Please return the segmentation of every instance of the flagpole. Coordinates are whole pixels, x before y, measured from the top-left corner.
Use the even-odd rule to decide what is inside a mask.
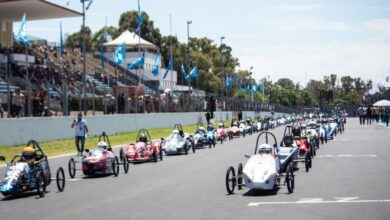
[[[189,35],[189,25],[193,22],[188,20],[187,21],[187,48],[188,48],[187,52],[188,58],[188,62],[187,67],[190,72],[191,59],[190,54]],[[191,95],[192,97],[191,84],[191,78],[189,75],[188,79],[189,91],[189,97],[190,111],[192,111],[192,99]]]
[[[28,100],[27,106],[28,104],[28,116],[31,117],[32,110],[31,101],[31,84],[29,75],[28,64],[28,49],[26,44],[25,47],[25,54],[26,66],[26,70],[27,86],[28,99],[27,102]]]
[[[170,53],[171,69],[170,67],[171,71],[171,90],[173,93],[173,57],[172,59],[173,55],[172,40],[173,36],[172,35],[172,17],[170,13],[170,37],[171,35],[170,44],[170,51],[171,55]]]

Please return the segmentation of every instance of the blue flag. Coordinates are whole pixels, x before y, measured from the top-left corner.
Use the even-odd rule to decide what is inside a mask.
[[[144,53],[142,53],[141,57],[137,58],[133,63],[129,64],[128,63],[127,69],[133,69],[138,67],[142,67],[144,64]]]
[[[140,27],[143,23],[143,21],[140,8],[140,4],[139,0],[138,1],[138,27]]]
[[[197,66],[195,66],[186,77],[186,81],[187,80],[190,78],[197,78],[198,74],[198,70]]]
[[[62,34],[63,36],[62,31],[62,22],[60,22],[60,56],[63,57],[64,50],[63,41],[63,37]]]
[[[168,66],[167,65],[166,70],[162,78],[163,79],[165,79],[172,66],[172,57],[170,57],[170,60]]]
[[[258,88],[258,86],[256,82],[255,82],[252,87],[252,92],[253,94],[256,93],[256,92]]]
[[[22,18],[18,33],[17,38],[16,38],[19,43],[23,43],[25,46],[29,46],[29,42],[27,34],[25,28],[26,30],[26,14],[24,13]]]
[[[240,90],[238,91],[242,92],[242,85],[240,83]]]
[[[125,57],[125,43],[123,43],[118,46],[118,47],[115,51],[113,58],[116,65],[118,65],[123,64]]]
[[[190,71],[189,76],[192,78],[197,78],[198,74],[198,69],[197,65]]]
[[[260,85],[259,91],[264,94],[264,86],[265,85],[261,84]]]
[[[230,75],[230,78],[228,74],[226,74],[226,86],[225,84],[226,88],[229,88],[231,85],[232,81],[232,77]]]
[[[153,66],[152,73],[156,78],[159,72],[160,64],[160,56],[158,55],[156,55],[155,61],[155,65]]]
[[[181,65],[180,71],[181,69],[181,73],[182,73],[185,80],[189,80],[187,78],[187,76],[183,63]]]
[[[248,83],[245,89],[245,92],[248,93],[249,91],[250,85]]]

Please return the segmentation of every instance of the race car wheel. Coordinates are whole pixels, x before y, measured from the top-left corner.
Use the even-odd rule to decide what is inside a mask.
[[[209,148],[211,148],[211,142],[210,140],[208,146],[209,144]]]
[[[243,137],[245,138],[245,133],[243,133]]]
[[[184,149],[185,155],[188,155],[188,147],[186,143],[184,146]]]
[[[305,161],[305,166],[306,172],[309,172],[310,166],[311,168],[310,164],[311,162],[311,158],[309,154],[306,154]]]
[[[161,148],[160,147],[159,155],[160,161],[163,161],[163,153]]]
[[[325,141],[326,144],[327,142],[327,137],[324,137]]]
[[[324,144],[324,139],[325,138],[321,137],[321,144]]]
[[[124,159],[123,162],[123,166],[125,174],[126,173],[128,173],[129,167],[129,163],[127,159]]]
[[[216,141],[214,140],[213,140],[213,145],[214,149],[216,145]]]
[[[153,152],[153,161],[156,163],[158,160],[157,150],[155,149]]]
[[[119,154],[119,158],[122,163],[125,159],[125,154],[123,149],[121,147]]]
[[[39,197],[43,197],[45,196],[46,188],[46,184],[44,180],[44,175],[42,170],[38,170],[40,171],[37,171],[35,178],[36,178],[36,186]]]
[[[230,166],[227,171],[225,180],[226,182],[226,187],[228,194],[232,194],[234,191],[236,184],[236,178],[234,168],[231,166]]]
[[[65,187],[65,178],[64,171],[62,167],[58,168],[58,169],[56,173],[56,179],[57,187],[60,192],[63,192]]]
[[[192,146],[192,152],[195,153],[196,152],[196,148],[194,144],[190,145]]]
[[[68,168],[69,174],[71,178],[74,178],[76,173],[76,167],[75,163],[74,158],[71,158],[68,163]]]
[[[220,143],[223,144],[223,137],[221,135],[220,139]]]
[[[242,173],[243,169],[242,163],[239,163],[237,171],[237,186],[238,190],[241,190],[242,189],[243,171]]]
[[[116,155],[112,163],[112,167],[114,176],[117,177],[119,174],[119,160],[117,156]]]
[[[294,187],[294,181],[295,183],[293,169],[291,166],[288,166],[287,172],[286,175],[286,181],[285,179],[287,186],[287,188],[289,193],[293,193]]]

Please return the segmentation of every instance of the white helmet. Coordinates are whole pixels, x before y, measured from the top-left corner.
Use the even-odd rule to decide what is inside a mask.
[[[97,148],[106,150],[108,148],[108,144],[106,142],[102,141],[100,141],[97,146]]]

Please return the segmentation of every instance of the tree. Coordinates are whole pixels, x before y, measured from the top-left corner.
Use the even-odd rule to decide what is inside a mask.
[[[354,80],[352,77],[348,76],[343,76],[342,78],[341,76],[342,90],[345,93],[349,93],[353,90],[353,86]]]
[[[294,82],[290,79],[286,78],[282,78],[280,79],[275,83],[281,86],[282,88],[289,89],[294,89],[295,87]]]
[[[82,35],[82,26],[80,30],[80,31],[67,36],[66,37],[66,46],[69,47],[74,48],[78,48],[82,49],[83,38]],[[87,51],[90,51],[92,48],[92,40],[91,33],[92,33],[90,28],[86,26],[85,29],[86,48]]]
[[[99,30],[93,34],[92,38],[93,46],[96,50],[99,50],[101,44],[106,43],[106,42],[111,39],[106,39],[109,38],[113,39],[119,36],[119,31],[116,27],[110,26],[108,27],[104,27]],[[107,32],[107,36],[106,34]]]
[[[162,41],[162,36],[159,29],[154,27],[154,23],[153,21],[149,19],[149,15],[145,12],[141,12],[141,17],[142,15],[143,22],[141,26],[141,38],[142,38],[154,44],[159,48],[161,47]],[[138,12],[136,11],[129,11],[122,13],[119,20],[119,32],[121,33],[127,30],[132,31],[130,32],[135,32],[138,27]]]

